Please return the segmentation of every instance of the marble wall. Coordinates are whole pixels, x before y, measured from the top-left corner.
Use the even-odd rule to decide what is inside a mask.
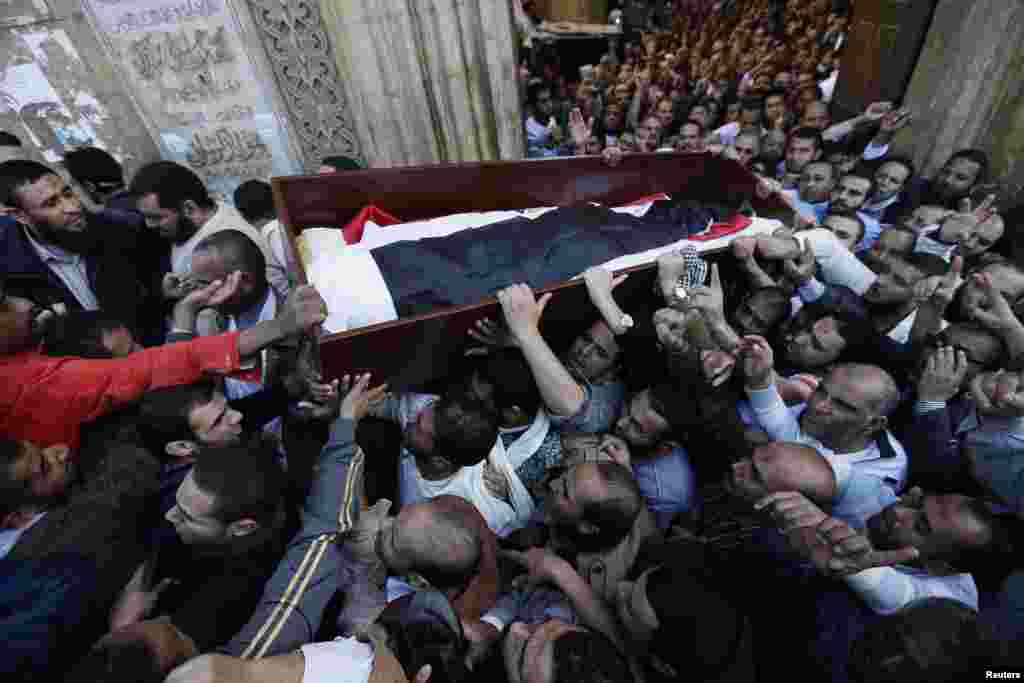
[[[70,147],[88,144],[104,147],[121,160],[129,174],[142,164],[159,158],[159,152],[130,95],[106,55],[79,2],[72,0],[13,0],[0,4],[0,128],[18,135],[30,157],[54,165]]]
[[[913,110],[915,118],[911,127],[898,135],[894,142],[897,148],[910,154],[926,176],[935,172],[955,150],[977,146],[988,153],[992,162],[992,178],[1001,188],[1000,203],[1004,208],[1016,204],[1024,183],[1024,79],[1024,4],[1016,0],[939,0],[926,40],[906,93],[904,102]]]
[[[525,152],[517,84],[510,3],[494,0],[409,0],[386,2],[375,0],[323,0],[321,6],[325,27],[333,45],[339,76],[349,97],[354,126],[363,154],[372,167],[521,158]]]

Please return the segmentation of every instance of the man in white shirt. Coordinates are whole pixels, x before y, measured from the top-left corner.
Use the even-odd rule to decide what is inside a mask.
[[[848,463],[860,471],[878,478],[894,492],[901,490],[906,482],[908,460],[902,446],[887,430],[888,418],[896,409],[900,395],[898,386],[889,374],[874,365],[846,364],[835,367],[820,383],[808,402],[789,410],[776,389],[774,366],[774,355],[766,340],[760,337],[745,337],[743,343],[743,367],[746,378],[746,391],[760,427],[774,440],[792,441],[812,446],[830,462]]]
[[[208,236],[223,230],[236,230],[245,234],[257,244],[264,255],[268,281],[283,297],[290,290],[286,266],[278,261],[261,235],[231,206],[215,202],[198,176],[182,165],[167,160],[146,165],[133,178],[129,191],[136,198],[138,210],[144,215],[147,227],[158,231],[160,236],[171,243],[171,273],[179,282],[188,276],[192,267],[192,256],[197,245]],[[173,292],[165,286],[165,295]]]

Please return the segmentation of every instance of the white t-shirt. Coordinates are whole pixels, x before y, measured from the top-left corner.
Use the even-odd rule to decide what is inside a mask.
[[[354,638],[338,638],[333,641],[308,644],[301,647],[304,661],[303,683],[367,683],[372,673],[375,653],[372,645],[359,641]]]

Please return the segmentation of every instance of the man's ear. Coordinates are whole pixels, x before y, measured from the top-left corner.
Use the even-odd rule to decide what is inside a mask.
[[[180,213],[191,220],[199,209],[198,204],[193,200],[189,199],[182,202]]]
[[[229,535],[235,538],[245,537],[260,529],[259,523],[249,518],[245,518],[234,522],[228,525],[228,531]]]
[[[197,443],[193,441],[181,440],[166,443],[165,453],[171,457],[182,458],[193,458],[198,454],[199,448]]]

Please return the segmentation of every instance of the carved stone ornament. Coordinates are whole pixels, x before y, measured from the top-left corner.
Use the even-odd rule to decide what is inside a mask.
[[[360,148],[350,117],[350,113],[327,36],[323,28],[317,0],[248,0],[256,26],[262,32],[263,42],[288,107],[307,162],[315,165],[322,157],[336,154],[362,159]]]

